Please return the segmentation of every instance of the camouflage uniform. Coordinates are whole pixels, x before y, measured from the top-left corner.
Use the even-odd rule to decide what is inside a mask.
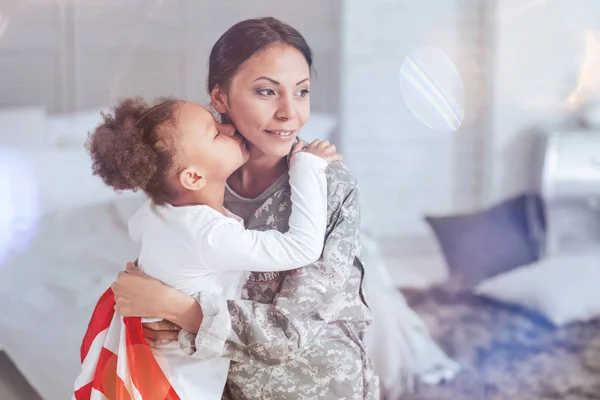
[[[244,289],[244,300],[228,300],[200,292],[196,297],[204,312],[204,319],[197,337],[183,330],[180,335],[180,342],[183,349],[199,358],[225,357],[232,360],[226,389],[223,398],[232,400],[253,399],[379,399],[379,381],[371,361],[366,354],[362,338],[371,318],[363,288],[364,270],[359,258],[360,245],[359,241],[360,209],[356,180],[341,163],[332,163],[327,169],[328,191],[328,221],[326,241],[321,259],[303,268],[290,272],[252,273]],[[250,229],[287,231],[291,207],[289,182],[285,180],[250,213],[246,212],[246,226]],[[244,210],[237,206],[232,195],[226,196],[226,206],[233,212],[244,217]]]

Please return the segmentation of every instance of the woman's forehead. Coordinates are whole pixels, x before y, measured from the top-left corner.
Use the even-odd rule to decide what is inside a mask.
[[[291,84],[296,85],[296,83],[310,77],[310,69],[306,60],[300,51],[293,47],[285,44],[278,44],[269,45],[265,50],[254,55],[244,63],[236,75],[234,79],[238,77],[245,81],[249,80],[253,81],[261,77],[266,77],[279,82],[284,85]]]

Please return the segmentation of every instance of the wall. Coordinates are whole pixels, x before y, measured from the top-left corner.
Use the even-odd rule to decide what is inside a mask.
[[[19,2],[14,0],[0,3],[0,72],[0,106],[39,104],[47,105],[51,110],[61,109],[65,102],[64,72],[66,71],[65,48],[65,20],[64,7],[61,3],[45,4],[35,7],[23,7],[23,3],[31,4],[31,0]]]
[[[484,28],[487,16],[486,2],[478,0],[440,0],[402,1],[376,0],[371,1],[347,0],[343,2],[342,26],[343,30],[341,114],[342,118],[341,135],[345,159],[358,177],[361,187],[364,225],[380,238],[409,238],[430,237],[429,232],[423,221],[424,214],[443,214],[470,210],[480,203],[481,161],[483,142],[486,134],[483,124],[486,99],[483,94],[487,58]],[[435,47],[444,51],[459,72],[464,84],[466,103],[465,122],[457,132],[433,130],[417,119],[407,106],[400,87],[400,72],[403,61],[416,50],[429,46]]]
[[[218,37],[233,23],[246,18],[272,15],[289,23],[303,33],[313,48],[317,75],[314,80],[314,111],[337,113],[336,95],[339,91],[339,1],[310,0],[301,2],[288,0],[224,1],[172,0],[166,1],[117,0],[56,1],[8,0],[0,4],[0,18],[9,16],[11,25],[0,39],[0,106],[42,104],[50,111],[66,111],[106,105],[121,97],[133,95],[152,97],[163,95],[173,95],[207,103],[205,84],[209,51]]]
[[[525,190],[536,188],[539,139],[547,131],[568,129],[572,115],[565,105],[565,100],[576,85],[579,71],[585,55],[586,31],[600,28],[600,2],[591,0],[581,0],[574,2],[567,0],[544,1],[498,0],[495,8],[493,43],[494,55],[490,128],[491,134],[486,148],[485,203],[493,203]]]

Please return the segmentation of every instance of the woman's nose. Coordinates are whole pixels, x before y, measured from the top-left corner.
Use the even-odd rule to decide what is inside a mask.
[[[277,111],[276,109],[275,117],[280,120],[286,121],[294,118],[295,114],[295,109],[293,99],[291,99],[286,96],[282,96],[279,100]]]

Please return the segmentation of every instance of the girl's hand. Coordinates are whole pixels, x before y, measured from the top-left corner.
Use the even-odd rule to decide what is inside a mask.
[[[142,327],[144,336],[149,343],[152,344],[157,340],[161,341],[166,340],[178,340],[179,331],[181,330],[181,327],[169,321],[164,320],[162,321],[143,324],[142,323]]]
[[[302,141],[298,141],[292,150],[291,154],[293,155],[299,152],[306,152],[317,156],[323,159],[329,163],[336,161],[343,161],[343,158],[341,154],[337,153],[336,146],[330,143],[329,141],[316,139],[312,143],[305,147]]]

